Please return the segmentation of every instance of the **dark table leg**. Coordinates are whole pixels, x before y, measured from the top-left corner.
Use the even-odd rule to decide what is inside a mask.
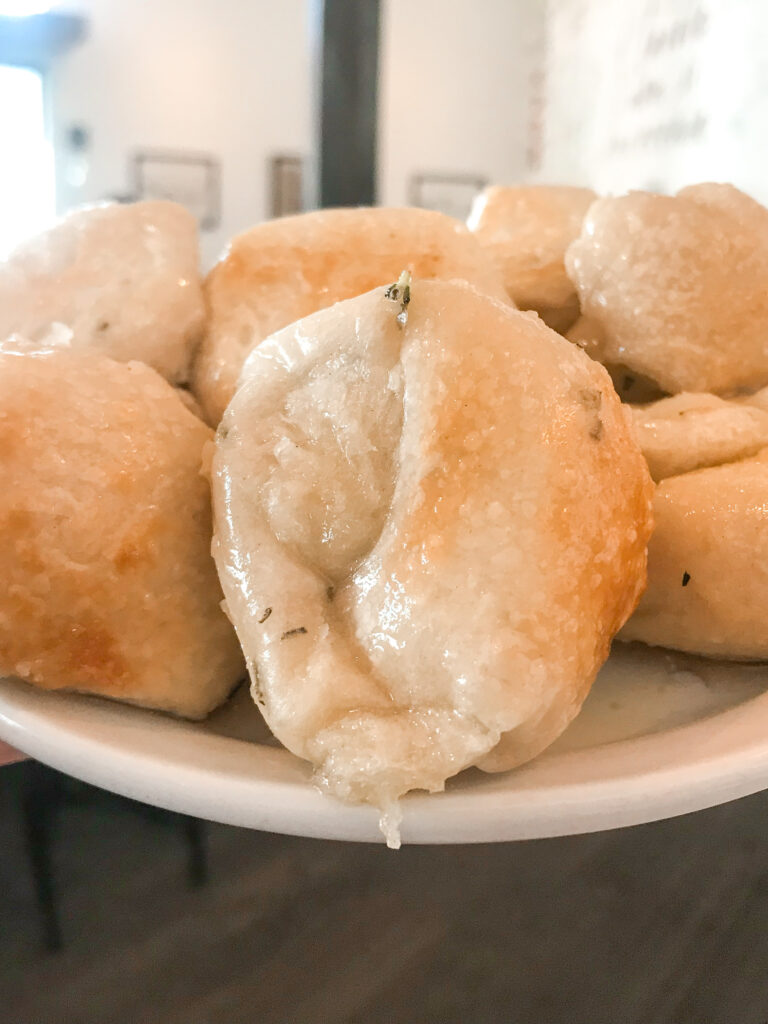
[[[41,919],[45,946],[50,952],[61,949],[63,941],[56,899],[51,852],[51,825],[61,794],[57,792],[55,778],[35,764],[30,764],[22,804],[25,842],[35,888],[35,894]]]

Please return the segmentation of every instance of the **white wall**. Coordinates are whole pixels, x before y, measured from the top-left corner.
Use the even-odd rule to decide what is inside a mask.
[[[59,210],[130,190],[128,166],[131,153],[144,147],[204,151],[219,157],[222,165],[222,223],[219,231],[202,234],[203,262],[210,265],[232,235],[268,215],[267,159],[271,154],[282,152],[309,154],[312,143],[311,92],[307,0],[69,0],[65,7],[89,18],[88,40],[54,64],[50,79],[57,162],[57,199]],[[91,132],[90,171],[83,187],[74,187],[67,181],[68,165],[64,134],[71,124],[83,124]]]
[[[220,230],[202,235],[204,263],[209,266],[232,235],[268,215],[267,158],[278,151],[309,155],[314,147],[310,0],[62,0],[61,6],[81,13],[90,21],[87,41],[55,63],[50,79],[57,155],[58,210],[130,191],[129,160],[135,149],[159,148],[207,151],[221,159],[223,176],[223,216]],[[544,0],[383,0],[377,201],[390,206],[406,203],[409,176],[421,172],[467,173],[502,183],[529,178],[530,72],[539,65],[537,49],[543,37]],[[70,184],[66,131],[72,124],[82,124],[91,132],[90,171],[82,188]]]
[[[701,180],[731,181],[764,202],[768,199],[768,4],[761,0],[625,0],[550,0],[548,22],[546,135],[543,178],[591,185],[603,193],[647,187],[667,192]]]
[[[531,174],[525,157],[529,142],[530,76],[540,59],[537,50],[544,30],[544,0],[385,0],[382,16],[379,142],[378,201],[383,205],[406,204],[408,179],[412,173],[437,172],[476,174],[502,184],[522,180]]]

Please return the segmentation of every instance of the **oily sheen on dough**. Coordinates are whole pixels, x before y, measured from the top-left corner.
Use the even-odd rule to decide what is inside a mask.
[[[273,332],[313,312],[396,279],[405,266],[421,278],[460,278],[501,299],[507,296],[498,269],[465,225],[441,213],[422,209],[364,208],[322,210],[260,224],[234,239],[221,262],[209,274],[204,286],[210,315],[207,331],[195,364],[193,387],[209,423],[217,425],[233,393],[242,364],[251,348]]]
[[[409,789],[441,790],[446,779],[472,763],[491,771],[509,769],[545,748],[577,713],[618,628],[630,614],[644,585],[651,487],[647,469],[605,370],[536,319],[481,294],[466,283],[415,280],[406,326],[397,321],[398,306],[379,288],[294,323],[252,351],[218,434],[212,465],[215,529],[213,549],[229,610],[244,649],[255,697],[274,733],[290,750],[313,763],[320,783],[341,799],[370,802],[384,810],[390,841],[395,842],[396,800]]]
[[[489,186],[477,197],[467,224],[501,269],[509,295],[519,308],[536,310],[549,326],[563,333],[571,326],[579,314],[579,305],[575,286],[566,273],[564,262],[565,250],[579,235],[586,211],[597,196],[589,189],[564,186]]]
[[[636,611],[622,631],[621,638],[715,657],[739,660],[763,660],[768,658],[768,617],[765,612],[768,583],[768,447],[753,458],[683,474],[663,481],[657,488],[654,504],[655,528],[649,547],[648,588]]]
[[[597,200],[589,209],[580,234],[566,252],[566,268],[578,291],[582,312],[601,329],[593,356],[606,364],[619,364],[656,382],[667,394],[684,391],[726,393],[742,388],[753,390],[768,383],[768,209],[737,189],[727,184],[700,184],[683,189],[674,197],[641,192]]]
[[[208,485],[200,473],[202,451],[212,434],[185,406],[171,387],[151,369],[140,363],[118,363],[94,353],[62,349],[35,351],[10,344],[0,349],[0,563],[3,585],[0,595],[0,675],[16,675],[40,687],[98,694],[198,719],[226,698],[245,670],[236,637],[219,604],[222,597],[210,551],[211,519]]]
[[[0,264],[0,339],[17,334],[40,344],[62,336],[74,347],[93,349],[118,361],[138,360],[148,364],[173,383],[185,381],[189,375],[192,354],[202,334],[205,316],[199,269],[197,229],[194,217],[180,205],[167,201],[147,201],[130,204],[103,204],[73,211],[49,230],[27,241]]]

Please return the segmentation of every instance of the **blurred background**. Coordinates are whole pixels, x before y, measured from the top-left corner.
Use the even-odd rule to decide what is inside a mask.
[[[539,182],[589,185],[604,193],[636,187],[668,192],[695,180],[727,180],[768,202],[768,4],[760,0],[153,0],[0,0],[0,254],[74,205],[108,199],[171,198],[186,204],[199,218],[204,265],[211,266],[232,235],[263,219],[324,205],[414,204],[465,217],[474,194],[487,183]],[[764,836],[768,798],[763,795],[682,819],[609,834],[495,847],[408,849],[399,852],[250,833],[191,821],[112,797],[28,762],[0,769],[0,1021],[4,1024],[236,1024],[253,1021],[299,1024],[416,1024],[764,1024],[768,1019],[768,872]]]
[[[153,0],[151,4],[127,0],[0,0],[0,251],[69,207],[102,199],[168,195],[190,205],[201,221],[204,262],[210,265],[232,235],[269,216],[329,204],[425,205],[464,217],[473,194],[482,184],[528,181],[590,185],[601,192],[640,187],[667,191],[697,180],[730,180],[762,201],[768,199],[768,62],[768,10],[762,0],[453,0]]]

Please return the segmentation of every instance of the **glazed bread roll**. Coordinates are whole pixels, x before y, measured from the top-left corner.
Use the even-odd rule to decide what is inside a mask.
[[[620,364],[655,381],[664,392],[712,392],[725,394],[740,388],[753,389],[768,384],[768,210],[731,185],[703,184],[683,189],[674,198],[642,192],[597,200],[589,209],[580,236],[568,249],[565,265],[578,291],[582,311],[602,329],[594,354],[605,364]]]
[[[637,610],[622,631],[621,639],[634,640],[714,657],[741,660],[762,660],[768,657],[768,617],[765,612],[768,577],[768,448],[757,456],[731,464],[711,467],[664,480],[657,488],[654,506],[655,528],[649,547],[648,588]]]
[[[566,272],[564,262],[565,250],[579,236],[584,218],[596,194],[589,189],[561,186],[491,186],[477,197],[467,224],[500,267],[508,293],[519,308],[536,310],[549,326],[563,333],[571,326],[579,314],[579,305],[575,287]]]
[[[768,410],[744,401],[726,401],[714,395],[683,393],[648,405],[636,407],[632,410],[638,440],[654,480],[661,480],[697,469],[732,462],[754,455],[768,445]]]
[[[212,471],[215,518],[214,552],[229,611],[244,649],[256,700],[273,732],[291,751],[315,764],[317,778],[328,791],[345,800],[369,802],[382,809],[389,842],[396,843],[397,799],[410,789],[442,790],[446,779],[473,763],[491,772],[510,768],[543,750],[576,715],[617,630],[633,609],[645,582],[646,545],[650,529],[651,481],[624,412],[603,369],[535,318],[480,293],[466,283],[415,280],[405,326],[401,307],[383,287],[321,311],[279,332],[252,351],[217,435]]]
[[[603,363],[608,371],[618,395],[624,402],[644,404],[657,401],[667,395],[652,380],[620,363],[605,362],[602,357],[602,348],[605,343],[604,331],[601,326],[589,317],[582,315],[565,334],[568,340],[576,344],[592,358]]]
[[[204,285],[210,314],[207,332],[195,365],[193,388],[211,425],[217,425],[233,393],[240,369],[251,347],[277,330],[320,309],[395,279],[405,265],[421,278],[462,278],[491,295],[502,298],[506,295],[499,271],[464,225],[441,213],[420,209],[359,208],[318,211],[261,224],[234,239],[221,262],[210,273]]]
[[[73,211],[52,228],[25,243],[0,264],[0,339],[17,334],[43,345],[62,336],[76,348],[92,348],[118,361],[140,360],[148,364],[174,384],[188,379],[193,350],[201,338],[204,324],[204,308],[200,278],[196,221],[188,211],[173,202],[151,201],[131,204],[105,204]]]
[[[211,524],[209,488],[200,473],[202,451],[212,432],[186,409],[172,388],[145,364],[119,364],[96,353],[64,350],[35,351],[6,345],[0,352],[0,561],[4,586],[0,595],[0,675],[15,675],[45,689],[90,692],[198,719],[222,702],[243,674],[242,656],[233,631],[220,607],[221,593],[210,552]]]
[[[743,395],[734,400],[741,404],[754,407],[768,412],[768,386],[755,392]]]
[[[198,419],[205,420],[202,410],[197,400],[190,390],[185,387],[174,387],[175,392],[186,408],[195,415]]]

